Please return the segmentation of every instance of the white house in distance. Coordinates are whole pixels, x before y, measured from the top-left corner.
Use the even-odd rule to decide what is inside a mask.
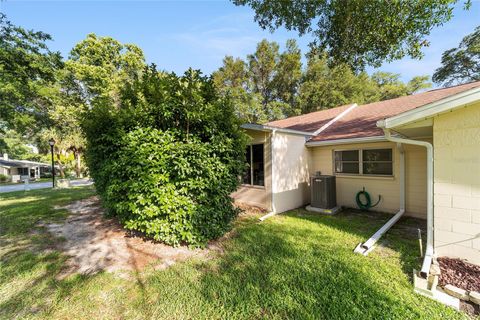
[[[26,180],[26,179],[31,180],[39,179],[42,172],[51,167],[47,164],[38,162],[23,160],[19,160],[9,159],[8,154],[4,154],[0,159],[0,174],[10,177],[11,182],[20,182]]]
[[[310,204],[310,177],[319,171],[323,174],[336,176],[336,204],[346,207],[356,207],[355,195],[364,188],[376,199],[381,195],[381,201],[375,210],[427,219],[427,246],[421,274],[427,277],[433,256],[448,256],[464,259],[475,264],[480,264],[480,81],[448,88],[432,90],[409,96],[363,105],[353,104],[271,122],[264,125],[247,124],[243,126],[252,141],[246,152],[251,170],[244,176],[242,186],[232,195],[236,201],[265,208],[275,214]]]

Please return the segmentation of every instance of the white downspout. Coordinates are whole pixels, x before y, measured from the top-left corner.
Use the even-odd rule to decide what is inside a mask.
[[[402,217],[405,212],[405,158],[403,146],[401,143],[397,143],[397,148],[400,153],[400,170],[399,174],[400,190],[400,198],[399,211],[384,225],[372,236],[365,242],[363,244],[361,243],[355,248],[354,252],[366,255],[371,251],[372,251],[376,242]]]
[[[276,129],[271,130],[270,141],[270,146],[271,176],[271,182],[270,180],[271,188],[270,186],[271,192],[271,212],[259,218],[260,221],[264,221],[264,220],[273,216],[278,212],[276,212],[275,203],[275,199],[274,195],[276,190],[274,181],[275,183],[274,156],[274,143],[275,139]]]
[[[400,143],[422,146],[427,149],[427,243],[425,255],[420,274],[422,277],[427,278],[429,273],[430,268],[434,254],[433,239],[433,215],[434,211],[433,200],[433,146],[430,142],[400,138],[396,137],[392,137],[389,129],[383,128],[385,134],[385,138],[390,141]]]

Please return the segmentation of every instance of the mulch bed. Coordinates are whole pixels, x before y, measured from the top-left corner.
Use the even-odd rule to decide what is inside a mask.
[[[474,265],[466,262],[459,259],[455,259],[444,257],[437,259],[441,270],[441,274],[439,278],[439,285],[444,286],[450,284],[459,288],[470,291],[475,291],[480,292],[480,266]]]

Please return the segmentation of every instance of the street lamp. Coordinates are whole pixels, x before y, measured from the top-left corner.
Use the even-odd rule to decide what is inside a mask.
[[[51,153],[52,171],[52,188],[55,188],[55,176],[54,159],[54,154],[53,150],[55,143],[55,141],[52,137],[49,141],[49,144],[51,149]]]

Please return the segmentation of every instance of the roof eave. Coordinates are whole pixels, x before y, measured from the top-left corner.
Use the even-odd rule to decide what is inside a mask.
[[[302,131],[298,130],[288,129],[269,126],[258,124],[247,123],[242,125],[241,124],[241,128],[255,131],[271,132],[273,131],[285,133],[297,135],[308,136],[314,136],[313,132]]]

